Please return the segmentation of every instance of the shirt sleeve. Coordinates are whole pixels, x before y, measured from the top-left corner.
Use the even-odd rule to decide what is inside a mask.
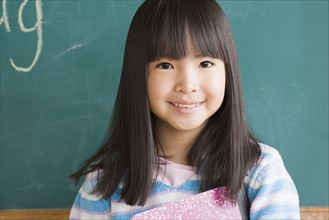
[[[98,195],[93,193],[97,182],[97,175],[98,171],[93,173],[89,173],[86,177],[83,184],[80,189],[75,199],[72,207],[70,213],[69,220],[84,219],[88,220],[101,219],[111,219],[111,207],[109,199],[105,199]]]
[[[279,152],[272,148],[265,145],[261,145],[262,153],[259,162],[249,171],[245,181],[248,196],[250,203],[250,219],[292,219],[290,220],[300,219],[299,200],[297,190],[292,180],[285,167]]]

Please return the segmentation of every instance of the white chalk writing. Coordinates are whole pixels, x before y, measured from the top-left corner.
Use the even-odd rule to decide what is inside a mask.
[[[1,26],[3,22],[5,26],[7,32],[10,32],[11,30],[9,25],[7,11],[6,4],[6,0],[3,0],[3,5],[2,3],[3,10],[3,14],[1,18],[0,19],[0,26]]]
[[[17,71],[23,72],[27,72],[31,71],[38,61],[40,55],[42,50],[43,42],[42,17],[43,19],[42,4],[42,0],[35,0],[36,18],[36,22],[34,26],[30,28],[27,28],[24,24],[23,19],[23,15],[24,9],[29,0],[23,0],[23,1],[20,6],[18,12],[18,22],[20,30],[25,33],[36,31],[38,39],[36,52],[33,60],[29,67],[21,67],[15,64],[15,63],[12,58],[10,58],[10,62],[13,68]],[[0,19],[0,27],[3,23],[4,24],[6,31],[9,32],[11,31],[9,23],[7,8],[7,1],[3,0],[2,5],[3,10],[2,15]]]

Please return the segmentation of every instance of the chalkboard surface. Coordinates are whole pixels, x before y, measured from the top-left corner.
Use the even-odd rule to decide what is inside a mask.
[[[1,0],[1,49],[1,179],[1,209],[60,208],[70,208],[78,189],[68,178],[69,174],[76,170],[81,163],[96,150],[103,140],[114,102],[121,70],[123,51],[127,32],[132,16],[142,1],[106,0],[37,0],[31,1]],[[328,206],[328,1],[220,1],[233,30],[239,53],[246,109],[250,127],[263,141],[279,150],[298,189],[302,206]]]

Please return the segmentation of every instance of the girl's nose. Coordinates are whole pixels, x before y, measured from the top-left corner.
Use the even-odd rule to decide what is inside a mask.
[[[180,71],[180,72],[177,76],[177,82],[175,86],[175,91],[181,93],[185,94],[194,93],[199,91],[199,85],[197,77],[195,71],[191,70],[183,70],[185,71]]]

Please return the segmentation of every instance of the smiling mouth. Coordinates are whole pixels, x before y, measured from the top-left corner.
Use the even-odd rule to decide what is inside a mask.
[[[199,106],[204,102],[193,103],[189,104],[185,104],[179,103],[171,102],[169,103],[175,106],[175,107],[184,108],[194,108]]]

